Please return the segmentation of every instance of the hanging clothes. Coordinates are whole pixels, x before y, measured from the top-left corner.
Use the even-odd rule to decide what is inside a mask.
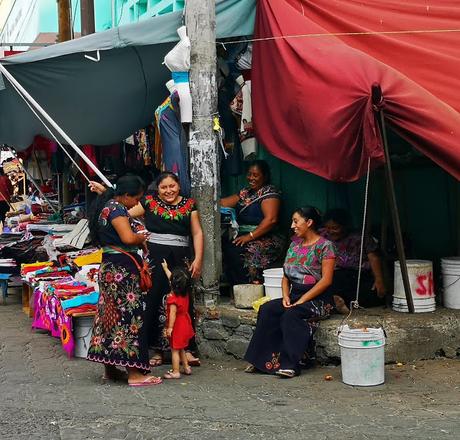
[[[173,172],[179,177],[182,195],[189,196],[191,191],[191,187],[188,164],[187,138],[181,123],[179,107],[179,96],[176,91],[155,111],[156,130],[157,128],[158,138],[161,138],[161,144],[156,137],[155,150],[156,158],[158,163],[157,148],[161,147],[161,154],[162,160],[158,168]]]

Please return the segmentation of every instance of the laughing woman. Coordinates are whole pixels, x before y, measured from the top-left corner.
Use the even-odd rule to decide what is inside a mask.
[[[244,358],[250,363],[246,371],[250,373],[258,371],[290,378],[300,374],[300,362],[304,353],[312,346],[312,339],[318,325],[317,319],[329,314],[332,308],[330,295],[326,292],[332,282],[335,262],[335,251],[331,242],[321,237],[317,231],[321,219],[317,209],[312,207],[304,207],[296,210],[292,217],[292,227],[297,238],[290,245],[283,268],[284,272],[282,283],[283,298],[269,301],[260,307],[256,328]]]
[[[141,266],[142,262],[137,252],[139,248],[145,246],[146,236],[135,232],[131,216],[127,211],[138,203],[144,192],[144,185],[141,179],[135,176],[124,176],[119,179],[115,191],[110,189],[98,196],[89,224],[93,242],[103,248],[103,255],[99,275],[100,297],[87,360],[102,363],[105,367],[104,378],[116,380],[124,378],[124,373],[115,367],[125,367],[128,374],[128,385],[133,386],[146,386],[160,384],[162,379],[146,374],[150,371],[147,328],[144,324],[145,292],[141,292],[139,271],[134,260]]]
[[[261,283],[263,279],[263,270],[275,263],[285,250],[285,239],[278,229],[278,220],[281,203],[281,194],[270,182],[270,170],[268,164],[262,160],[255,160],[249,166],[247,177],[248,185],[238,193],[221,199],[221,207],[235,208],[237,221],[239,225],[239,234],[232,242],[225,240],[222,244],[226,274],[231,284]]]

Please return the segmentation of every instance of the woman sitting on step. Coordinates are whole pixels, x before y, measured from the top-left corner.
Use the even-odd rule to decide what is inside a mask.
[[[328,288],[332,283],[335,260],[335,252],[333,244],[319,235],[317,231],[321,221],[320,213],[313,206],[296,209],[292,217],[292,225],[296,238],[291,244],[287,253],[283,268],[284,272],[282,283],[283,298],[269,301],[260,307],[256,328],[244,359],[251,363],[245,371],[251,373],[258,371],[290,378],[300,374],[302,355],[313,345],[313,336],[318,326],[318,319],[328,315],[332,308]]]

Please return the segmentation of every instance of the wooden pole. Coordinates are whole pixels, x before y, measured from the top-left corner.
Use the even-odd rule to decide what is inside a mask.
[[[67,41],[71,39],[71,11],[70,0],[57,0],[58,12],[58,42],[62,42]]]
[[[216,299],[219,292],[219,281],[221,270],[221,244],[219,198],[220,194],[219,163],[219,155],[216,136],[213,130],[213,118],[217,113],[216,56],[216,33],[215,0],[196,0],[187,2],[185,20],[188,36],[191,41],[191,57],[190,86],[193,104],[193,119],[190,131],[189,147],[190,151],[190,168],[193,197],[197,200],[205,239],[204,246],[203,282],[205,303]]]
[[[395,236],[395,240],[399,259],[402,278],[408,309],[410,313],[415,313],[413,300],[411,292],[406,259],[404,247],[401,227],[399,214],[395,192],[394,184],[391,161],[388,144],[384,113],[383,110],[380,110],[380,122],[385,154],[385,174],[388,191],[390,210],[392,218]]]
[[[80,0],[81,24],[81,35],[83,36],[91,34],[95,32],[94,6],[94,0]]]

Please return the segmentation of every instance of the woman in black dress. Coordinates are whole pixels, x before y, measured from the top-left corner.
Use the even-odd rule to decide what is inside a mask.
[[[135,232],[134,224],[127,210],[139,202],[144,192],[144,185],[141,179],[135,176],[125,176],[118,180],[116,190],[108,190],[98,197],[89,224],[93,243],[102,247],[103,255],[99,273],[100,296],[97,313],[94,322],[90,346],[87,358],[92,361],[104,364],[105,368],[104,379],[123,379],[123,372],[115,368],[118,366],[125,367],[128,373],[128,382],[130,386],[148,386],[161,383],[161,379],[147,374],[150,370],[147,331],[144,318],[145,292],[141,291],[139,270],[133,260],[139,264],[143,263],[138,253],[139,248],[145,246],[146,236]]]
[[[129,211],[133,217],[144,217],[147,230],[151,233],[147,242],[151,264],[153,284],[147,298],[147,307],[146,314],[150,331],[149,340],[150,346],[155,352],[150,362],[152,366],[162,365],[164,351],[169,350],[169,341],[163,334],[166,321],[166,297],[170,290],[169,283],[161,265],[164,258],[171,270],[178,266],[188,265],[193,278],[198,278],[201,273],[203,257],[203,235],[195,200],[181,195],[179,179],[174,173],[166,172],[160,174],[156,180],[157,194],[147,194],[141,199],[140,204]],[[190,365],[199,365],[199,359],[193,356],[192,352],[197,348],[193,338],[189,347],[188,358]],[[194,319],[193,304],[191,300],[190,316]]]

